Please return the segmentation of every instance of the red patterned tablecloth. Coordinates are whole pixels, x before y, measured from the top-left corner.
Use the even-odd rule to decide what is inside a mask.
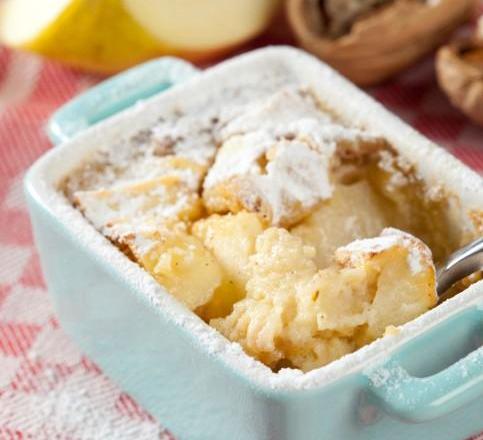
[[[22,192],[22,177],[30,164],[51,146],[44,130],[47,118],[58,106],[96,82],[96,77],[72,71],[30,55],[15,53],[0,48],[0,439],[173,439],[170,434],[104,375],[97,366],[80,352],[60,328],[47,293],[32,240],[31,230]],[[427,59],[391,82],[370,90],[374,96],[424,134],[442,145],[474,169],[483,172],[483,129],[471,124],[457,111],[452,108],[435,84],[432,59]]]

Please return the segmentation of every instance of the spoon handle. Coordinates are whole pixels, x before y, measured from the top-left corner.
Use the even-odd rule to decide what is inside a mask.
[[[437,291],[440,296],[457,281],[477,271],[483,269],[483,237],[474,241],[450,255],[443,266],[437,271]]]

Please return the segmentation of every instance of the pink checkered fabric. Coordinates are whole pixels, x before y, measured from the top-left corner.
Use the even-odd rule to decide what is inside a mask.
[[[60,105],[96,82],[96,77],[74,72],[30,55],[16,53],[0,48],[0,439],[173,439],[171,435],[162,427],[130,397],[109,380],[95,364],[83,355],[65,335],[59,326],[47,293],[32,240],[31,230],[22,192],[22,178],[29,165],[51,146],[44,131],[45,123],[50,114]],[[476,170],[483,171],[483,130],[470,123],[457,111],[452,108],[435,84],[432,59],[428,59],[393,81],[370,91],[374,96],[427,136],[435,140]],[[483,440],[483,433],[478,438]]]

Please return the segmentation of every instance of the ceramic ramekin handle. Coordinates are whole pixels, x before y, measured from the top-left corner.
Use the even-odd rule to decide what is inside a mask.
[[[172,57],[161,57],[161,58],[146,62],[125,71],[104,81],[73,99],[56,111],[49,120],[47,127],[49,136],[53,143],[58,143],[68,140],[79,132],[100,121],[134,104],[140,100],[148,98],[176,84],[184,81],[197,74],[198,70],[188,62]]]
[[[483,396],[483,350],[481,334],[477,342],[478,348],[447,368],[431,376],[421,378],[412,376],[406,369],[401,366],[404,362],[404,349],[398,356],[379,366],[366,372],[369,379],[369,386],[379,405],[387,412],[407,421],[414,422],[423,422],[443,416],[470,403],[474,400]],[[458,323],[470,323],[481,332],[483,328],[483,307],[471,307],[458,317]],[[433,329],[418,350],[424,350],[426,342],[433,338],[443,338],[448,336],[448,331],[454,331],[455,322],[451,321]],[[453,350],[454,346],[447,349]]]

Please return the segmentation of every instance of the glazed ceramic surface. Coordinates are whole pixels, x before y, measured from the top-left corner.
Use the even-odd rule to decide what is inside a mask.
[[[230,87],[246,76],[261,83],[278,77],[305,82],[341,114],[356,123],[379,131],[407,158],[420,165],[419,171],[429,183],[443,184],[458,195],[462,210],[483,209],[483,185],[480,177],[407,126],[322,63],[300,51],[287,48],[269,48],[238,57],[202,74],[176,59],[160,60],[143,65],[100,85],[58,112],[51,121],[50,132],[54,140],[63,142],[40,159],[30,170],[25,181],[26,193],[44,273],[62,325],[83,350],[111,377],[181,439],[238,440],[325,440],[427,439],[448,440],[462,439],[483,430],[483,282],[478,283],[402,328],[399,336],[382,339],[330,365],[306,374],[276,374],[245,354],[177,302],[145,272],[129,260],[94,229],[57,191],[58,181],[100,145],[114,142],[152,124],[164,108],[222,86]],[[176,86],[103,122],[98,122],[143,98],[181,82]]]

